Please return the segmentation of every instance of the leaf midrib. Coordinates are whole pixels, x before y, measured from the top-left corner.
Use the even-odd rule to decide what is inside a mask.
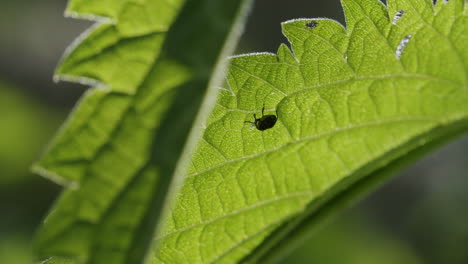
[[[338,81],[319,84],[305,87],[297,91],[291,93],[285,96],[282,100],[291,96],[307,90],[326,87],[331,86],[343,84],[354,81],[379,80],[402,79],[402,78],[413,79],[418,79],[430,81],[439,81],[449,83],[465,89],[468,87],[464,83],[460,83],[456,81],[448,79],[441,78],[436,76],[425,74],[418,74],[405,72],[400,74],[377,75],[371,76],[356,76],[352,78]],[[218,104],[220,106],[224,108],[226,112],[231,112],[250,113],[258,113],[260,110],[250,110],[238,108],[230,108],[226,106]],[[258,63],[261,64],[283,64],[281,63]],[[265,109],[265,111],[275,111],[276,108],[272,109]],[[342,90],[348,93],[351,91]],[[234,94],[234,97],[237,97],[237,94]]]
[[[446,79],[436,76],[425,74],[420,74],[404,72],[397,74],[376,75],[370,76],[355,76],[351,78],[334,82],[330,82],[311,86],[307,86],[299,90],[289,94],[286,93],[271,83],[251,73],[247,70],[235,64],[231,64],[231,67],[235,67],[244,72],[250,76],[267,84],[285,96],[282,100],[288,97],[301,92],[305,90],[330,86],[342,84],[349,82],[357,81],[374,80],[386,80],[400,78],[410,78],[426,80],[434,80],[451,83],[462,87],[466,87],[465,83],[460,83],[454,80]],[[270,63],[262,63],[258,62],[258,64],[272,64]],[[237,98],[237,93],[233,95]],[[277,64],[283,64],[281,63],[274,63]],[[295,67],[299,69],[299,66]],[[254,112],[259,112],[257,111],[251,111]]]
[[[215,169],[235,162],[257,157],[273,152],[280,150],[285,147],[294,144],[300,143],[305,141],[309,141],[334,134],[355,129],[384,125],[402,122],[441,122],[443,119],[424,117],[410,117],[404,118],[400,117],[398,118],[390,119],[373,122],[364,123],[356,125],[352,125],[343,127],[339,127],[333,130],[318,134],[315,134],[311,136],[301,138],[297,140],[294,140],[278,147],[254,154],[232,159],[228,161],[198,172],[187,175],[186,178],[191,178],[210,171]]]

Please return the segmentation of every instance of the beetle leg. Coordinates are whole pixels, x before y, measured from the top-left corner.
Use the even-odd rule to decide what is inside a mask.
[[[264,115],[265,103],[264,105],[263,103],[262,112],[262,118]]]
[[[256,115],[255,113],[254,115],[254,119],[257,120]]]
[[[249,123],[250,124],[250,128],[254,128],[255,126],[255,122],[249,121],[244,121],[244,123]]]

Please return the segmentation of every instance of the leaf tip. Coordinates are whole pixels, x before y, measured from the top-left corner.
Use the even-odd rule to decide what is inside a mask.
[[[61,81],[72,82],[81,84],[85,86],[93,87],[99,89],[101,89],[106,91],[110,91],[113,89],[106,84],[96,79],[91,78],[87,77],[79,76],[64,74],[56,74],[53,76],[53,80],[56,84],[57,83]]]
[[[64,17],[69,18],[84,20],[95,21],[100,23],[113,24],[117,24],[117,20],[116,19],[103,16],[96,15],[92,14],[80,13],[72,10],[66,9],[64,13]]]
[[[43,166],[42,167],[41,162],[38,162],[33,164],[31,168],[31,172],[32,172],[45,178],[46,178],[59,185],[67,187],[71,189],[75,189],[79,188],[79,183],[75,181],[66,180],[66,179],[55,173],[47,169]]]
[[[256,56],[274,56],[276,57],[277,55],[273,53],[269,52],[252,52],[254,53],[249,53],[234,55],[228,57],[228,60],[243,59],[241,58]]]

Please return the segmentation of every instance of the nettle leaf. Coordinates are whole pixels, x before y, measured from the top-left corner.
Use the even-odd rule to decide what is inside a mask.
[[[467,42],[465,0],[440,1],[434,6],[431,0],[388,0],[387,7],[377,0],[343,0],[347,29],[335,21],[324,19],[299,19],[283,23],[283,31],[292,46],[281,45],[277,54],[260,53],[234,57],[230,61],[226,85],[220,88],[216,104],[207,121],[203,121],[213,97],[213,88],[202,99],[209,81],[212,87],[217,86],[220,67],[214,64],[233,47],[221,49],[238,12],[245,9],[243,1],[160,1],[136,2],[71,0],[68,14],[101,20],[68,53],[58,70],[58,78],[96,84],[82,99],[65,127],[35,169],[44,175],[70,186],[62,195],[39,232],[37,244],[38,255],[50,263],[140,263],[152,238],[154,242],[150,263],[263,263],[281,255],[313,225],[345,204],[373,189],[393,171],[438,145],[466,132],[468,127],[467,53],[464,47]],[[245,122],[261,116],[263,106],[267,115],[277,115],[278,121],[270,128],[261,132]],[[176,199],[155,238],[152,233],[164,207],[174,190],[178,190]],[[196,132],[203,123],[202,137],[198,140]],[[190,159],[189,155],[196,139],[197,145]],[[235,39],[234,31],[227,39]],[[200,116],[195,117],[201,104]]]
[[[67,9],[67,15],[99,21],[70,47],[58,68],[56,78],[80,82],[94,85],[84,96],[66,124],[44,156],[34,167],[35,171],[68,187],[60,197],[38,233],[35,248],[39,259],[49,263],[141,263],[152,240],[154,231],[162,214],[165,203],[174,191],[168,190],[171,179],[177,180],[184,155],[191,150],[196,133],[191,132],[192,127],[202,126],[197,113],[208,111],[216,97],[216,88],[206,89],[222,82],[223,58],[231,53],[236,42],[250,1],[238,0],[219,1],[215,0],[94,1],[84,0],[71,0]]]
[[[291,50],[285,45],[280,46],[277,54],[259,53],[232,58],[226,86],[220,92],[218,100],[192,158],[185,181],[163,231],[156,236],[157,245],[152,263],[229,263],[242,262],[263,263],[305,233],[305,228],[316,222],[333,208],[365,193],[391,171],[420,156],[431,148],[466,132],[468,127],[467,43],[468,38],[465,0],[437,1],[435,7],[431,0],[387,0],[387,7],[377,0],[342,0],[346,18],[346,29],[335,21],[324,19],[299,19],[282,23],[283,32],[291,44]],[[278,114],[278,120],[272,128],[262,131],[250,127],[245,121],[252,121],[254,113],[260,117],[264,105],[265,115]]]

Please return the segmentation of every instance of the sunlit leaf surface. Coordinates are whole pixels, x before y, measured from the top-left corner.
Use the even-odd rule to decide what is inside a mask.
[[[38,246],[40,258],[71,257],[85,263],[138,263],[152,238],[155,242],[149,261],[153,263],[217,263],[258,262],[279,246],[288,244],[289,234],[304,225],[331,200],[344,197],[365,179],[372,178],[377,170],[389,170],[397,162],[422,153],[428,146],[460,134],[468,128],[467,43],[467,19],[464,0],[438,1],[435,7],[430,0],[388,0],[387,7],[377,0],[342,0],[346,18],[346,28],[334,21],[325,19],[299,19],[283,23],[283,31],[292,46],[280,45],[277,54],[260,53],[231,58],[225,85],[220,87],[217,102],[207,121],[188,166],[184,181],[161,232],[151,237],[158,215],[153,203],[162,201],[165,189],[160,188],[172,175],[179,159],[223,42],[241,1],[193,1],[185,5],[181,15],[176,19],[177,11],[183,7],[182,1],[108,1],[71,0],[69,14],[102,20],[69,53],[58,69],[57,77],[96,85],[82,100],[67,124],[36,169],[44,175],[70,186],[61,197],[39,233]],[[263,118],[262,114],[276,116],[276,123]],[[254,114],[259,119],[253,128]]]
[[[156,238],[161,244],[155,255],[155,263],[232,263],[249,256],[254,258],[257,251],[275,239],[284,244],[273,232],[283,229],[291,218],[305,217],[315,211],[320,198],[330,199],[340,194],[364,177],[438,138],[448,135],[450,130],[465,131],[468,119],[467,52],[467,18],[463,13],[465,1],[461,0],[441,1],[434,7],[430,1],[404,0],[388,1],[388,8],[376,0],[342,0],[346,18],[346,29],[335,21],[324,19],[303,19],[288,21],[282,24],[283,32],[290,42],[292,50],[281,44],[277,54],[253,54],[232,58],[228,74],[228,83],[220,93],[218,101],[195,153],[182,190],[167,222],[165,231]],[[278,120],[273,128],[260,131],[245,123],[261,116],[265,105],[265,115],[278,114]]]

